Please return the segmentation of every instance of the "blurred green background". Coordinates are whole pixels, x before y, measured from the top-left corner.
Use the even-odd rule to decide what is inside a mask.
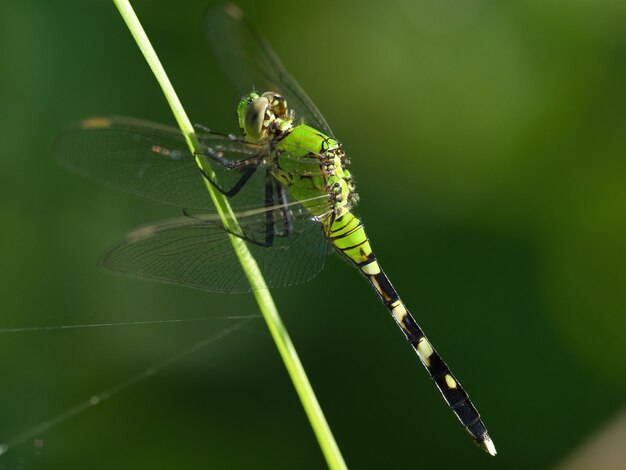
[[[239,2],[323,112],[352,159],[361,199],[360,210],[380,260],[409,307],[461,380],[484,417],[500,454],[493,459],[474,447],[448,410],[377,298],[357,272],[333,255],[323,273],[307,285],[274,291],[275,298],[350,468],[550,468],[562,461],[623,409],[626,373],[626,4],[620,0],[494,2],[485,0],[397,1]],[[258,313],[249,295],[215,295],[171,285],[134,281],[100,271],[96,260],[115,240],[142,223],[178,215],[177,211],[101,187],[63,170],[52,161],[49,148],[56,133],[70,122],[94,114],[122,114],[174,124],[160,90],[110,0],[53,2],[5,0],[0,7],[0,212],[3,220],[0,232],[0,442],[5,442],[236,323],[213,317]],[[61,468],[216,468],[319,469],[325,463],[264,323],[259,319],[45,432],[36,433],[0,457],[0,469]],[[201,18],[207,2],[136,1],[135,7],[192,120],[217,129],[234,130],[237,98],[217,70],[202,36]],[[199,318],[203,321],[92,328],[11,332],[6,329]]]

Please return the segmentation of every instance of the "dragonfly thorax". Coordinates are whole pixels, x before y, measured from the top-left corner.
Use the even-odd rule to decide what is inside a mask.
[[[280,139],[292,126],[293,118],[293,112],[288,109],[286,101],[282,95],[274,92],[266,92],[260,95],[256,92],[252,92],[240,101],[237,111],[240,129],[247,140],[251,142],[263,144]]]
[[[289,188],[290,194],[320,220],[337,218],[350,211],[358,200],[354,185],[354,181],[346,166],[348,162],[339,142],[316,129],[302,123],[294,125],[294,112],[288,109],[285,97],[275,92],[266,92],[262,94],[252,92],[241,100],[237,110],[240,128],[247,141],[268,146],[272,156],[272,174],[277,181]],[[328,196],[328,205],[320,205],[318,201],[312,204],[304,202],[324,195]]]

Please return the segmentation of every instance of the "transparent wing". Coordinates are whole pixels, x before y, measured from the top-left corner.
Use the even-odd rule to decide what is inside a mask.
[[[204,179],[181,133],[177,128],[144,120],[124,117],[92,117],[79,122],[68,128],[58,136],[53,146],[53,152],[57,160],[71,170],[117,189],[154,200],[168,205],[208,212],[215,210],[205,185]],[[235,162],[246,160],[256,161],[259,165],[237,194],[229,198],[232,208],[237,211],[259,208],[264,205],[263,196],[265,192],[267,161],[265,147],[249,143],[236,136],[206,132],[196,133],[201,148],[216,176],[217,183],[225,190],[233,188],[246,173],[247,168],[229,169],[210,159],[217,156],[224,161]],[[314,155],[307,157],[292,157],[283,153],[283,158],[295,162],[292,172],[307,175],[320,174],[319,161]]]
[[[332,137],[332,131],[321,113],[296,81],[284,67],[269,44],[248,22],[239,8],[235,4],[218,2],[210,7],[205,18],[205,34],[224,73],[240,95],[244,96],[254,90],[261,92],[274,91],[281,93],[286,99],[288,106],[292,109],[310,125]]]
[[[214,211],[214,206],[206,189],[203,177],[181,133],[177,128],[138,119],[121,117],[94,117],[79,122],[59,135],[53,146],[55,157],[65,166],[80,174],[121,190],[169,205],[205,211]],[[263,151],[263,147],[238,140],[234,137],[204,132],[196,134],[204,152],[208,154],[219,154],[222,158],[232,161],[256,158]],[[262,205],[264,181],[264,161],[259,159],[259,170],[246,182],[245,189],[231,200],[237,211]],[[217,181],[221,187],[230,188],[241,178],[245,169],[230,170],[214,162],[209,162],[217,175]]]
[[[216,217],[208,216],[200,218],[179,218],[141,228],[130,234],[120,242],[103,258],[102,265],[109,269],[142,278],[186,285],[213,292],[250,292],[250,285],[233,250],[228,234]],[[238,221],[246,237],[255,242],[246,242],[269,287],[280,287],[300,284],[312,278],[322,269],[329,250],[329,245],[319,222],[307,217],[303,209],[292,210],[290,222],[291,230],[287,237],[285,222],[281,218],[284,211],[282,207],[274,207],[264,211],[254,211],[249,215],[238,214]],[[267,213],[276,219],[274,231],[267,231]],[[267,240],[269,233],[273,238],[272,247],[258,246]]]

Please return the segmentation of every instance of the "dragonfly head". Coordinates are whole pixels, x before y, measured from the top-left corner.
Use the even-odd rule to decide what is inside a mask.
[[[287,108],[286,100],[280,94],[273,92],[267,92],[260,95],[256,92],[252,92],[247,96],[241,99],[237,110],[239,125],[243,134],[247,140],[256,143],[264,143],[274,139],[284,131],[286,127],[290,126],[293,117],[291,112]]]

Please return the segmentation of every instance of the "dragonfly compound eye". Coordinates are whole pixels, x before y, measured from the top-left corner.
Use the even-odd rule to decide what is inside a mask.
[[[242,120],[241,124],[244,134],[252,140],[257,141],[263,139],[266,129],[269,124],[268,119],[268,112],[270,104],[266,97],[261,96],[254,99],[248,104],[243,111]]]

